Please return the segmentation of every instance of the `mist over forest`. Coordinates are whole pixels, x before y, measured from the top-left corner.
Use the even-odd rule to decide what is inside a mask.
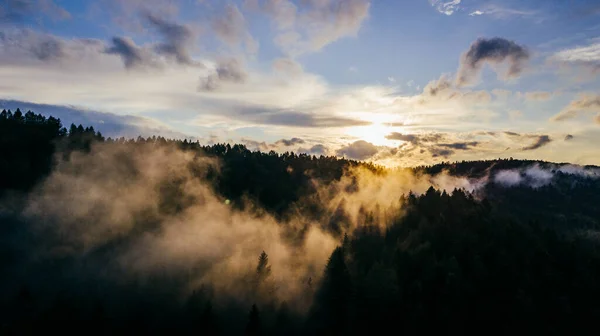
[[[57,332],[65,334],[316,335],[361,334],[386,330],[409,335],[439,331],[474,334],[593,334],[600,314],[600,206],[600,167],[509,159],[448,163],[410,168],[386,168],[370,163],[328,156],[252,151],[240,144],[203,145],[197,142],[162,138],[111,139],[84,125],[64,127],[58,119],[29,112],[4,110],[0,116],[0,334],[19,335]]]

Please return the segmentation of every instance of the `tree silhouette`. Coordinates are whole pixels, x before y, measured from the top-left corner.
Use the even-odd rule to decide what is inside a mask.
[[[250,313],[249,312],[248,322],[245,329],[245,335],[250,336],[254,336],[261,335],[261,323],[259,311],[255,303],[254,305],[253,303]]]

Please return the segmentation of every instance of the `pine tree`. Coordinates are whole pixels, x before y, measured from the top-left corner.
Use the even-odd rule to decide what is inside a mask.
[[[260,335],[261,333],[261,324],[259,311],[255,303],[253,305],[250,312],[248,322],[246,326],[245,333],[245,335],[252,336]]]

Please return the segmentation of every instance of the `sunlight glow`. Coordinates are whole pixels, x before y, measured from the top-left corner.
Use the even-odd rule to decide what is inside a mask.
[[[390,126],[395,122],[390,122],[391,118],[387,115],[376,115],[363,118],[374,123],[367,126],[352,127],[347,129],[346,134],[371,143],[378,146],[393,146],[395,142],[386,139],[386,136],[393,132],[401,132],[403,127],[398,127]]]

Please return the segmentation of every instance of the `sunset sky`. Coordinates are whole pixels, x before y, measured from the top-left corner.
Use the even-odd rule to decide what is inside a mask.
[[[94,126],[108,136],[130,137],[160,135],[171,138],[188,138],[208,144],[220,142],[245,143],[250,149],[305,152],[372,161],[393,167],[447,161],[513,157],[585,164],[600,164],[600,3],[596,0],[248,0],[240,1],[196,0],[0,0],[0,108],[29,110],[62,118],[64,124],[77,123]]]

